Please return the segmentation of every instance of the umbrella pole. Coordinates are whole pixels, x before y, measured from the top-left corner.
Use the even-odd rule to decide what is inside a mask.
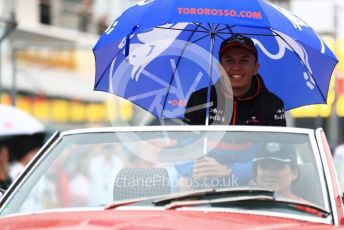
[[[209,124],[209,120],[210,104],[211,86],[212,82],[213,64],[214,45],[215,43],[215,33],[211,33],[210,52],[210,59],[209,64],[210,62],[209,69],[209,81],[207,93],[206,113],[206,117],[205,124],[207,127]]]
[[[210,62],[209,71],[209,81],[207,93],[206,113],[206,118],[205,125],[207,126],[209,125],[209,121],[210,103],[211,87],[212,81],[213,65],[213,61],[214,61],[213,57],[214,51],[215,37],[215,33],[211,33],[210,53],[210,59],[209,64]],[[205,137],[204,140],[204,155],[208,154],[207,153],[207,137]]]

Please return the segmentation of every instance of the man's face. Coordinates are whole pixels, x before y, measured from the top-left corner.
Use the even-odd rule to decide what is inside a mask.
[[[245,48],[239,47],[232,47],[225,52],[222,56],[221,63],[231,83],[234,95],[238,97],[242,96],[250,89],[252,78],[253,76],[257,75],[259,67],[259,63],[257,62],[256,58],[253,53],[249,50]]]
[[[298,174],[297,170],[291,167],[289,164],[272,160],[264,160],[257,163],[256,177],[256,181],[257,185],[266,188],[271,189],[279,193],[285,193],[290,192],[292,182],[297,178]]]

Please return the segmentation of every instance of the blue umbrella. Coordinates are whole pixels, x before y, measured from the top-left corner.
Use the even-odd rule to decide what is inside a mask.
[[[179,118],[183,116],[188,98],[193,91],[207,86],[211,83],[216,82],[221,74],[216,66],[218,59],[217,55],[221,42],[234,34],[240,34],[250,37],[254,42],[258,50],[261,74],[267,87],[284,101],[286,110],[310,104],[326,103],[331,75],[338,60],[315,31],[298,17],[287,11],[263,0],[213,0],[209,1],[193,0],[145,0],[128,9],[110,25],[93,48],[96,64],[95,90],[109,92],[127,99],[150,112],[158,118]]]

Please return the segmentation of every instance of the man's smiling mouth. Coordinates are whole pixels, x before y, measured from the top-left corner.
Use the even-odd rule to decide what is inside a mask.
[[[242,79],[243,77],[243,75],[234,74],[230,76],[232,79]]]

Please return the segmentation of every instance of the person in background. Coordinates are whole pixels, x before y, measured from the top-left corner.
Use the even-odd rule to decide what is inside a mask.
[[[295,150],[292,148],[287,148],[278,143],[268,143],[262,148],[253,160],[253,169],[254,179],[251,183],[251,185],[255,185],[261,187],[269,189],[274,190],[278,196],[281,196],[287,198],[299,200],[303,200],[303,198],[297,196],[292,193],[292,185],[294,181],[298,178],[299,172],[297,164],[297,156]]]
[[[104,31],[105,33],[105,31],[108,27],[109,26],[108,19],[107,15],[102,15],[98,18],[97,23],[97,32],[100,36]]]
[[[6,145],[6,140],[0,140],[0,189],[6,190],[10,185],[12,183],[12,179],[10,177],[8,173],[9,167],[9,149],[7,143]]]
[[[254,177],[252,181],[250,181],[249,185],[265,188],[274,191],[277,198],[279,197],[299,201],[305,203],[310,203],[302,197],[293,193],[292,189],[294,182],[298,179],[300,172],[297,160],[297,154],[293,146],[289,146],[278,143],[272,142],[265,144],[253,160],[253,171]],[[301,205],[295,204],[293,206],[297,209],[304,212],[310,213],[316,216],[324,217],[322,213],[315,209]]]
[[[22,171],[29,162],[43,145],[44,144],[45,132],[40,133],[36,133],[31,135],[19,135],[12,138],[9,143],[10,160],[9,175],[13,181]]]
[[[92,7],[93,1],[91,0],[82,0],[77,10],[77,11],[79,18],[79,22],[78,27],[81,32],[89,32],[89,26],[91,22],[93,15],[93,11]]]

